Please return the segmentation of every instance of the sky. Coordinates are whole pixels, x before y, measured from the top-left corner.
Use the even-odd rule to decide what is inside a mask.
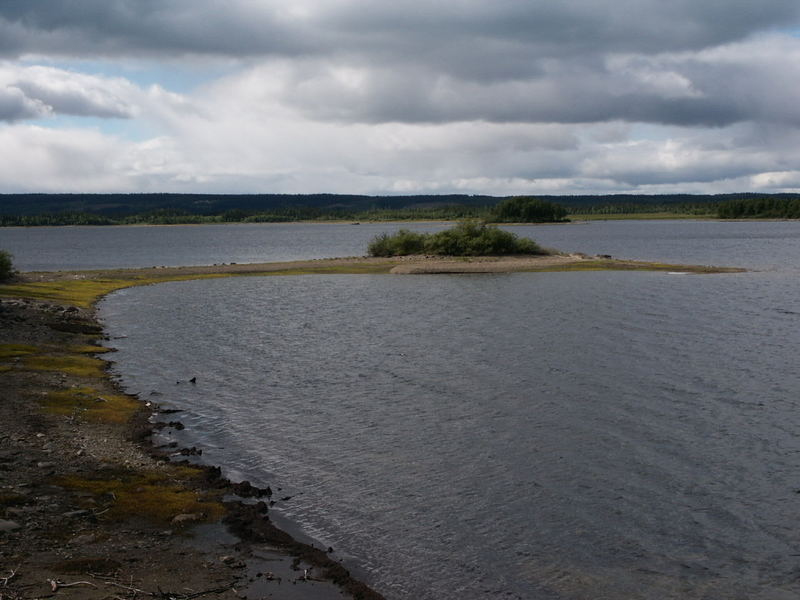
[[[800,192],[800,1],[779,0],[291,0],[1,0],[0,11],[0,192],[191,192],[195,193],[542,194]]]

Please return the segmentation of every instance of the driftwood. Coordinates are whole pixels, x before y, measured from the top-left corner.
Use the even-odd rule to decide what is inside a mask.
[[[110,581],[106,581],[106,585],[124,589],[132,593],[134,596],[141,595],[162,600],[190,600],[211,594],[220,594],[230,590],[230,587],[224,587],[211,589],[198,592],[185,593],[171,592],[164,592],[159,588],[157,592],[151,592],[144,590]]]
[[[11,580],[16,576],[19,569],[19,565],[16,569],[11,569],[11,571],[10,575],[1,578],[3,587],[6,587]]]

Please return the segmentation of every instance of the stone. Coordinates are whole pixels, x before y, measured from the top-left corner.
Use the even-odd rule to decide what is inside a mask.
[[[82,534],[84,535],[79,535],[74,538],[70,540],[70,543],[74,545],[84,545],[89,544],[95,541],[95,536],[91,534]]]
[[[13,531],[22,527],[17,523],[15,521],[0,519],[0,533],[5,533]]]
[[[199,513],[188,513],[184,514],[179,514],[174,517],[171,522],[173,524],[185,524],[200,521],[203,517],[203,515]]]

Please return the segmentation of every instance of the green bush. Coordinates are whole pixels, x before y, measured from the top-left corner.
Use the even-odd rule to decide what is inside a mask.
[[[12,277],[14,273],[12,262],[12,255],[6,251],[0,250],[0,281],[4,281]]]
[[[536,255],[549,253],[536,244],[533,240],[522,238],[480,221],[469,220],[461,222],[453,228],[433,234],[416,233],[403,229],[392,235],[385,233],[379,235],[372,240],[368,247],[368,253],[373,256],[398,256],[416,254],[429,254],[447,256],[478,256],[523,254]]]
[[[424,252],[425,240],[427,236],[424,234],[412,232],[406,229],[401,229],[396,233],[392,235],[383,233],[375,237],[370,243],[368,247],[368,253],[373,256],[382,256],[380,257],[420,254]]]

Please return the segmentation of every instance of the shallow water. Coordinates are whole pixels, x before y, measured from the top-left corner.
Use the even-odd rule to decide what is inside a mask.
[[[280,511],[365,574],[388,598],[796,598],[799,592],[800,528],[795,524],[800,505],[798,410],[800,380],[794,362],[800,348],[800,290],[794,265],[800,238],[796,224],[630,224],[536,229],[554,237],[568,232],[590,252],[708,264],[758,265],[763,272],[706,276],[607,272],[405,277],[357,275],[245,278],[173,283],[120,291],[103,303],[101,313],[118,349],[115,368],[130,390],[146,395],[158,390],[161,403],[186,409],[181,440],[203,448],[208,462],[227,465],[228,474],[281,489]],[[197,386],[174,383],[197,375]]]

